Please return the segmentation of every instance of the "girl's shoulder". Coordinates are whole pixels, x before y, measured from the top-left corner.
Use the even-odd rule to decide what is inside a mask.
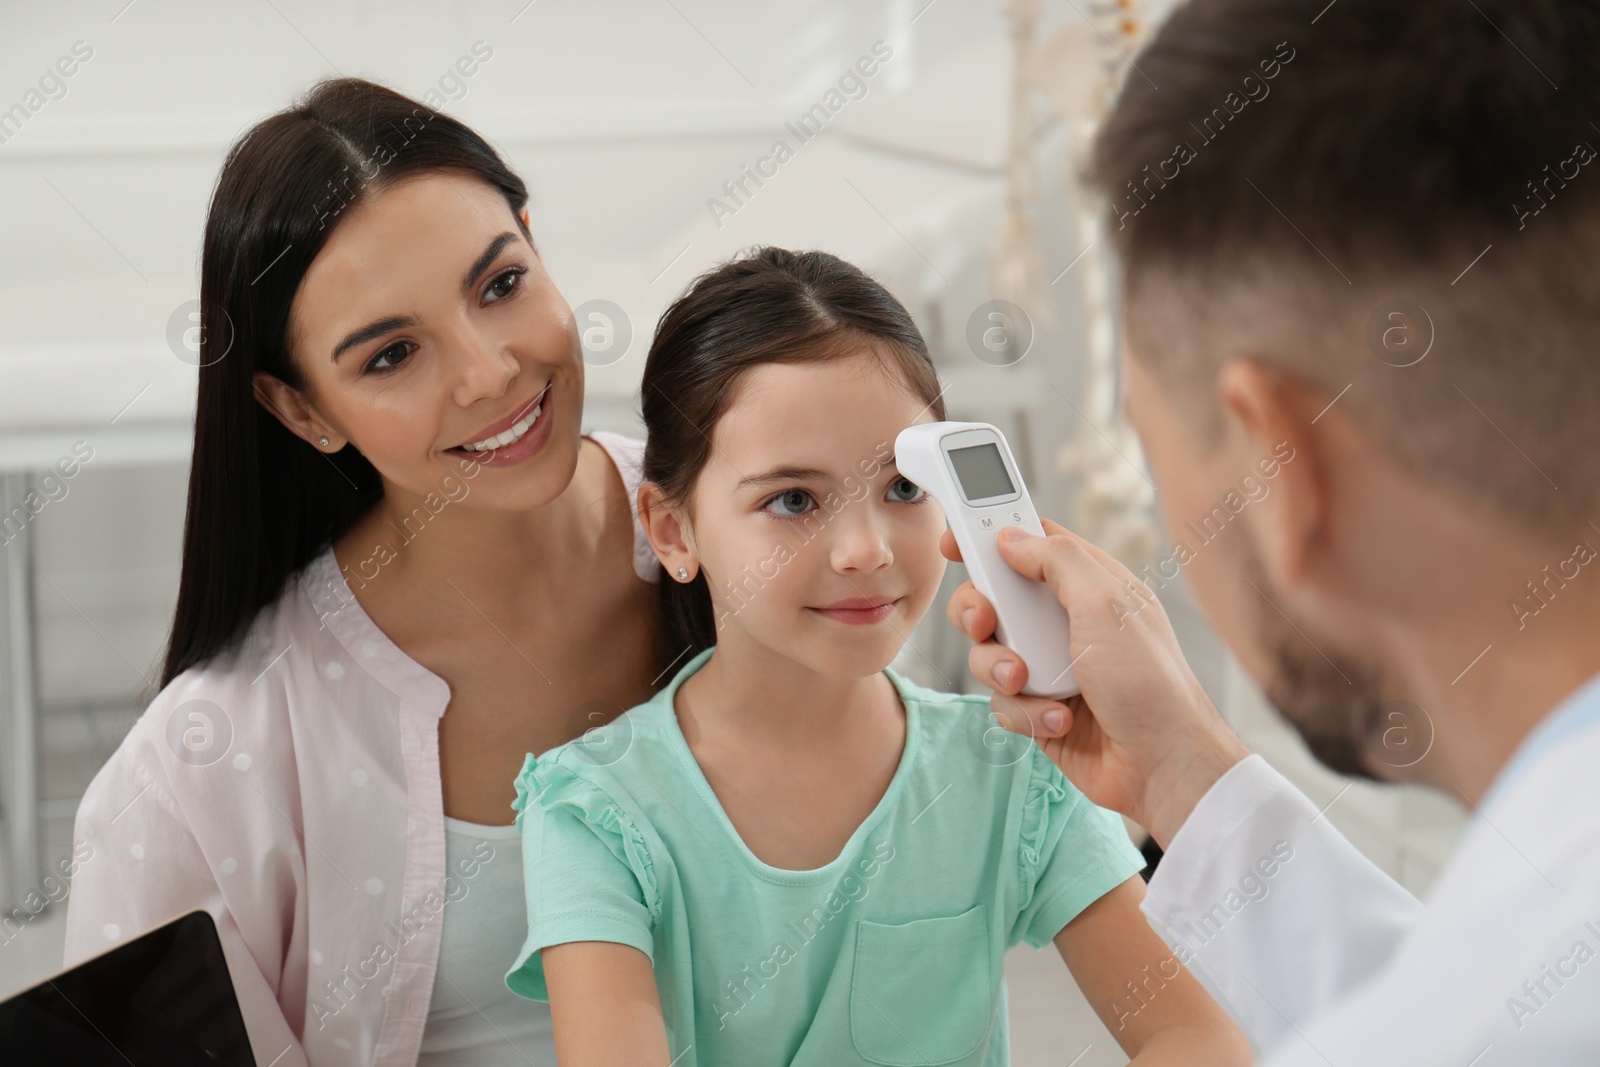
[[[516,781],[518,826],[531,799],[548,808],[564,792],[594,793],[608,802],[623,807],[634,807],[630,784],[645,780],[665,788],[682,770],[668,729],[676,729],[675,721],[668,723],[671,707],[658,695],[603,724],[589,729],[580,736],[537,755],[527,752]]]
[[[992,788],[1013,791],[1018,802],[1030,806],[1046,795],[1074,806],[1083,796],[1031,737],[1006,729],[994,715],[990,694],[965,694],[942,691],[914,683],[891,670],[889,674],[907,705],[917,703],[922,762],[929,764],[958,764],[964,768],[963,778],[971,783],[993,778]]]
[[[908,703],[914,700],[923,707],[960,709],[976,707],[989,708],[991,697],[987,694],[968,694],[943,691],[919,684],[897,671],[892,666],[884,669],[903,701]]]

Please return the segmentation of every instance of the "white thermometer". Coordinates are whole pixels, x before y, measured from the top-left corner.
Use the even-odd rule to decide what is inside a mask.
[[[1047,586],[1018,574],[1001,557],[995,537],[1008,524],[1042,537],[1044,532],[1006,440],[997,428],[985,423],[939,422],[911,426],[896,436],[895,455],[898,472],[933,496],[941,505],[974,585],[993,605],[997,614],[996,640],[1019,654],[1027,666],[1028,681],[1020,693],[1059,700],[1081,692],[1072,670],[1067,611]]]

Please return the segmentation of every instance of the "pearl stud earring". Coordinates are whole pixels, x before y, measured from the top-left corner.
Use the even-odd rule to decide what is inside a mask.
[[[676,571],[676,576],[680,582],[687,582],[689,579],[689,575],[685,567],[679,566]]]
[[[329,438],[326,436],[319,436],[318,441],[319,445],[325,448],[329,446],[330,442]]]

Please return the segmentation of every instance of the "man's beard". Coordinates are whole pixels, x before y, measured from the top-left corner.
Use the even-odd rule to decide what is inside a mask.
[[[1421,726],[1410,721],[1423,713],[1403,701],[1385,700],[1381,694],[1381,671],[1338,652],[1328,641],[1312,636],[1315,628],[1299,619],[1291,621],[1282,610],[1284,600],[1271,584],[1257,557],[1247,549],[1246,569],[1257,590],[1271,602],[1259,604],[1258,633],[1272,660],[1271,673],[1263,685],[1264,695],[1304,740],[1315,759],[1331,770],[1348,777],[1377,781],[1386,780],[1371,770],[1374,759],[1397,768],[1412,765],[1408,754],[1417,747]],[[1392,739],[1404,737],[1402,757]],[[1429,723],[1427,744],[1433,740]]]

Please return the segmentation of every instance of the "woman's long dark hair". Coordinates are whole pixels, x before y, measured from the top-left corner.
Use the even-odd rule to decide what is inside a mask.
[[[924,341],[908,311],[881,285],[858,268],[828,253],[763,247],[703,275],[662,315],[642,373],[641,404],[647,435],[642,477],[657,484],[671,505],[684,507],[711,452],[711,435],[740,376],[760,364],[818,362],[859,352],[863,345],[892,364],[909,391],[925,402],[938,420],[946,418],[942,392]],[[661,619],[672,648],[700,652],[716,643],[716,616],[703,567],[687,584],[671,579],[663,567],[658,575]]]
[[[400,94],[365,80],[346,78],[319,82],[300,103],[255,125],[232,146],[215,186],[204,235],[200,283],[201,329],[199,384],[179,595],[160,684],[228,648],[329,538],[337,537],[382,495],[378,473],[352,445],[330,457],[287,430],[254,396],[253,374],[261,370],[299,388],[303,382],[289,352],[287,330],[292,299],[312,262],[350,205],[402,179],[433,171],[458,171],[500,189],[515,216],[527,202],[527,188],[485,141],[465,125]]]

